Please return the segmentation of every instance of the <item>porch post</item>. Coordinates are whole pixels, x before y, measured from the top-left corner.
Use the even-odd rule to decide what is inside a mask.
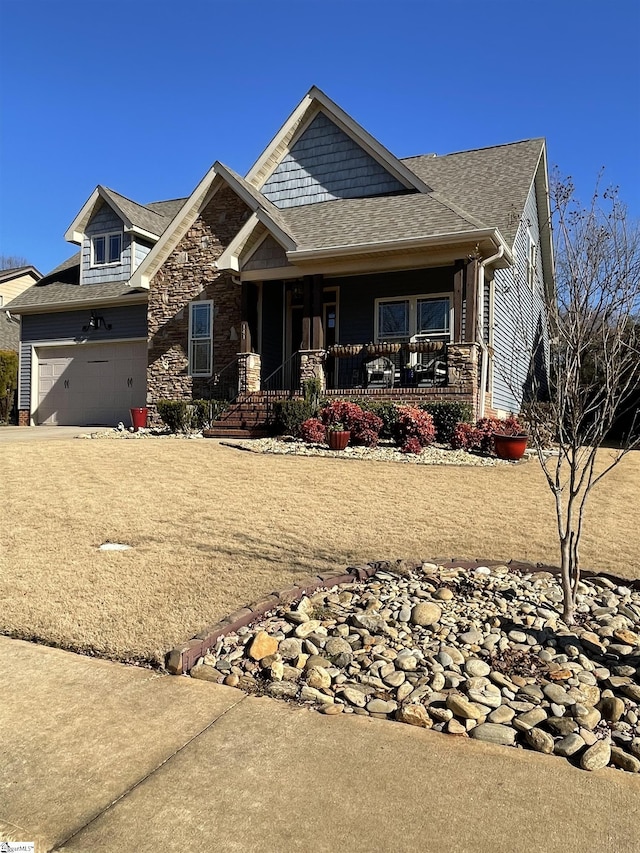
[[[240,353],[250,353],[252,349],[251,332],[249,320],[249,306],[250,290],[251,286],[249,282],[242,282],[241,287],[241,321],[240,326],[241,330],[240,339]]]
[[[302,341],[301,350],[306,351],[311,350],[312,324],[312,318],[311,314],[312,308],[312,276],[304,276],[303,283],[303,307],[302,330]]]
[[[462,316],[463,294],[464,272],[464,263],[461,259],[455,262],[453,297],[453,302],[454,318],[453,341],[457,343],[462,341]]]
[[[478,261],[473,258],[466,266],[466,303],[465,342],[472,342],[476,341],[477,333],[477,299],[478,277]]]
[[[322,350],[324,347],[324,331],[322,321],[322,291],[323,275],[314,275],[312,278],[312,337],[311,348],[314,350]]]

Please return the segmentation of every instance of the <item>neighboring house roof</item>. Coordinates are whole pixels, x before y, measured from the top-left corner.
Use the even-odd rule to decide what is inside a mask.
[[[544,139],[537,138],[514,143],[438,156],[430,155],[405,158],[401,161],[438,192],[490,226],[498,228],[512,246],[520,220],[544,147]]]
[[[26,265],[24,266],[0,270],[0,284],[7,282],[14,278],[20,277],[31,273],[36,280],[42,278],[42,274],[38,269],[31,265]]]

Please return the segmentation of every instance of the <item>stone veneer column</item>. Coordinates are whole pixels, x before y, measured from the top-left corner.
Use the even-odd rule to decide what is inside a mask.
[[[29,409],[20,409],[18,413],[18,426],[30,426],[30,413]]]
[[[238,394],[244,394],[259,391],[261,387],[261,355],[254,353],[237,353],[238,365]]]
[[[326,350],[302,350],[299,352],[300,358],[300,388],[305,380],[319,378],[321,382],[321,390],[326,391],[326,376],[324,367],[326,356]]]
[[[478,365],[479,345],[475,343],[458,343],[447,345],[447,384],[455,393],[466,396],[473,402],[474,417],[478,417],[478,386],[479,378]]]

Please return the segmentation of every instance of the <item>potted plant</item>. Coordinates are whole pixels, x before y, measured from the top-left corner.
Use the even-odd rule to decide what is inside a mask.
[[[344,450],[349,442],[350,436],[350,431],[346,429],[343,423],[337,422],[327,426],[327,438],[330,449],[335,450]]]
[[[498,427],[493,433],[493,439],[496,455],[501,459],[511,461],[517,461],[522,458],[527,446],[528,436],[519,421],[514,417],[510,417],[503,421],[497,421]]]

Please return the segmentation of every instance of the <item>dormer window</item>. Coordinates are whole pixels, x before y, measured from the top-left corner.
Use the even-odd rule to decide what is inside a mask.
[[[121,262],[122,248],[122,233],[109,233],[92,237],[92,266],[111,264],[116,264]]]

